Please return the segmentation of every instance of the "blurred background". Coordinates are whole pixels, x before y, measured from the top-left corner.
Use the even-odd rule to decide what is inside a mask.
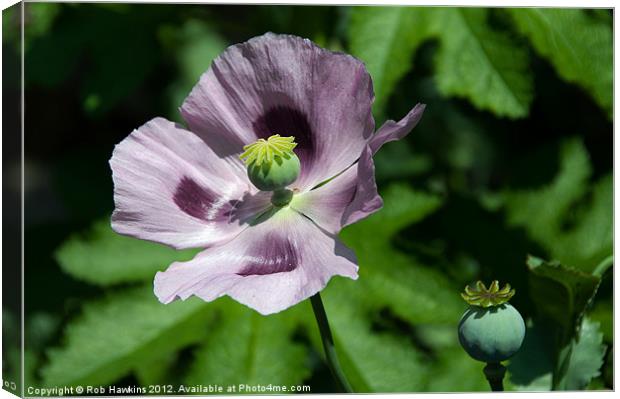
[[[335,392],[309,304],[304,303],[267,318],[225,298],[209,304],[194,299],[163,306],[152,293],[152,276],[176,260],[189,260],[197,251],[178,251],[114,234],[108,224],[113,205],[111,172],[108,164],[114,145],[147,121],[159,115],[182,123],[178,107],[213,59],[227,46],[270,31],[305,36],[323,47],[352,54],[365,61],[374,81],[376,99],[373,110],[378,126],[388,119],[400,119],[419,101],[428,105],[421,123],[404,141],[388,144],[376,155],[376,177],[386,205],[381,212],[343,231],[341,238],[356,251],[360,264],[360,280],[333,279],[322,294],[343,366],[356,392],[486,391],[481,364],[469,358],[457,343],[456,326],[466,306],[458,292],[475,280],[509,282],[518,292],[512,301],[529,323],[523,350],[510,363],[507,390],[612,389],[612,239],[613,211],[612,10],[406,8],[392,7],[266,6],[26,3],[25,8],[25,360],[26,386],[94,385],[143,386],[154,384],[247,384],[310,385],[312,393]],[[19,8],[3,11],[4,146],[18,143],[19,134],[6,115],[19,113]],[[19,317],[5,300],[3,319],[5,380],[18,374]],[[19,160],[16,154],[4,153],[4,197],[18,202]],[[5,291],[15,288],[7,277],[19,268],[5,256]]]

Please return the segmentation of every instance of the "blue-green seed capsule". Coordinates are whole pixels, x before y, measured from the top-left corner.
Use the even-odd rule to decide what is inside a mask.
[[[470,306],[461,319],[458,328],[459,341],[467,353],[473,358],[483,362],[492,363],[504,361],[511,357],[521,348],[525,335],[525,323],[519,312],[511,304],[506,303],[499,306],[484,308],[477,306]]]
[[[282,137],[276,134],[266,139],[260,139],[255,142],[244,147],[245,152],[239,156],[244,160],[247,166],[247,171],[250,181],[259,189],[263,191],[273,191],[282,190],[295,181],[299,175],[301,166],[299,159],[293,150],[297,145],[294,141],[294,137]]]
[[[299,175],[300,169],[300,162],[298,157],[293,153],[281,156],[275,156],[272,162],[265,162],[259,165],[254,162],[248,166],[247,171],[250,181],[259,189],[263,191],[272,191],[284,188],[293,183]]]
[[[521,314],[507,302],[516,293],[508,284],[500,289],[498,281],[493,281],[488,289],[482,282],[478,281],[475,285],[466,287],[462,297],[470,306],[461,318],[458,328],[458,335],[460,343],[467,353],[473,358],[480,361],[490,363],[498,363],[511,357],[521,348],[525,335],[525,324]]]

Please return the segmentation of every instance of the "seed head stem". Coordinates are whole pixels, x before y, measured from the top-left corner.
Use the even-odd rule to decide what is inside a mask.
[[[492,391],[504,391],[503,383],[503,379],[506,372],[506,368],[500,363],[487,363],[483,370],[484,374],[490,385]]]

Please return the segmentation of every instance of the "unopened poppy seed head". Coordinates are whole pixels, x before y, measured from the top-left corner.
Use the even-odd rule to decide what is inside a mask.
[[[278,134],[270,136],[268,139],[259,139],[255,142],[243,147],[244,151],[239,157],[246,163],[248,176],[250,180],[256,187],[262,191],[275,191],[284,189],[298,178],[301,166],[299,158],[293,151],[297,144],[295,142],[293,137],[282,137]]]

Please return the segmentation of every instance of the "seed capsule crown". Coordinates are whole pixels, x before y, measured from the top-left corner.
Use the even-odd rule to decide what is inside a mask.
[[[470,286],[466,286],[463,293],[460,293],[462,297],[468,304],[485,308],[495,306],[499,306],[509,301],[514,296],[516,291],[507,283],[503,288],[499,289],[499,281],[493,280],[488,289],[482,281],[477,281],[474,287]]]
[[[293,149],[298,145],[294,141],[294,137],[282,137],[278,134],[274,134],[267,139],[259,139],[255,142],[243,147],[244,151],[239,157],[248,165],[254,164],[259,167],[265,163],[271,164],[277,157],[286,158],[293,154]]]

